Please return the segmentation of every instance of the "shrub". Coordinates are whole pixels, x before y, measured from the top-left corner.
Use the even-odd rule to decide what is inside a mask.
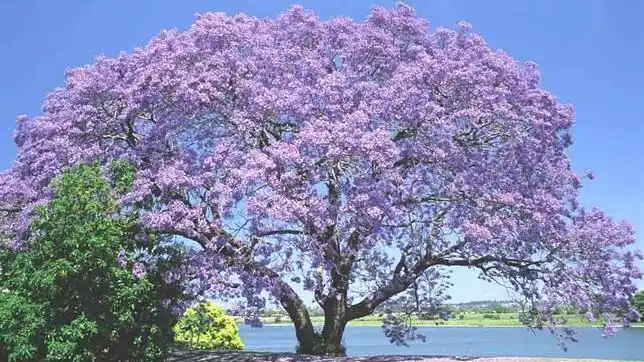
[[[37,208],[24,248],[17,250],[0,244],[0,360],[7,361],[143,361],[158,361],[164,359],[172,342],[172,326],[177,319],[165,305],[169,301],[176,301],[181,297],[182,289],[177,283],[159,283],[161,273],[167,268],[177,266],[181,259],[180,251],[169,246],[162,246],[153,234],[146,240],[148,255],[162,254],[165,261],[145,266],[147,273],[134,276],[131,269],[124,269],[120,251],[134,252],[139,247],[134,234],[135,218],[119,209],[115,200],[119,191],[124,191],[133,171],[124,164],[113,164],[113,179],[107,180],[98,165],[81,165],[63,174],[52,183],[53,199],[48,203]]]
[[[428,313],[419,313],[418,315],[418,319],[423,321],[434,320],[438,317],[437,316],[436,314]]]
[[[499,320],[501,319],[500,315],[496,314],[493,314],[487,313],[483,315],[483,318],[486,319]]]
[[[239,336],[237,325],[233,319],[225,315],[222,309],[212,302],[204,302],[188,309],[180,319],[174,329],[175,333],[175,342],[180,345],[193,349],[222,350],[242,350],[244,346]]]
[[[505,313],[510,313],[512,310],[509,308],[505,306],[501,305],[494,305],[491,311],[494,313],[504,314]]]

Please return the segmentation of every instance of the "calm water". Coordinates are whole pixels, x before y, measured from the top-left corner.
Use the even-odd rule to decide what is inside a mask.
[[[533,333],[525,328],[461,328],[457,327],[429,328],[422,328],[422,332],[428,338],[426,343],[419,342],[411,344],[409,348],[405,347],[397,347],[389,343],[379,327],[347,327],[345,341],[348,355],[354,356],[399,354],[482,356],[501,356],[622,359],[644,361],[644,327],[624,330],[607,339],[602,338],[598,330],[591,328],[582,328],[578,330],[579,343],[570,344],[567,353],[558,347],[554,338],[549,332],[541,331]],[[293,352],[296,344],[293,327],[289,326],[266,326],[262,328],[252,328],[240,325],[240,333],[248,351]]]

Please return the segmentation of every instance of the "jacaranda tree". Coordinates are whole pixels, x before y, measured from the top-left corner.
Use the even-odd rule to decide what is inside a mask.
[[[164,31],[143,47],[115,58],[101,57],[94,64],[68,71],[65,86],[48,95],[40,117],[20,117],[14,139],[20,153],[12,167],[0,176],[1,226],[17,248],[24,238],[33,207],[48,198],[47,181],[70,165],[91,160],[129,159],[137,168],[133,190],[120,201],[141,209],[142,227],[155,232],[189,239],[203,246],[202,279],[216,284],[223,279],[253,307],[262,307],[262,290],[279,302],[293,321],[301,353],[342,353],[341,341],[347,322],[368,315],[388,300],[405,297],[419,307],[442,300],[446,285],[446,272],[451,266],[477,269],[485,278],[505,283],[523,297],[526,308],[521,320],[529,326],[553,328],[563,322],[552,314],[555,306],[568,305],[586,312],[589,319],[607,317],[605,332],[638,316],[628,303],[635,290],[633,280],[642,276],[636,265],[641,255],[629,249],[635,234],[627,223],[615,221],[600,210],[580,207],[577,195],[586,176],[573,173],[566,150],[570,145],[574,111],[539,86],[539,73],[534,63],[521,63],[502,51],[494,51],[463,22],[453,29],[433,29],[409,7],[401,5],[393,9],[375,8],[363,23],[342,17],[324,20],[297,6],[276,18],[261,19],[244,15],[202,14],[187,31]],[[326,313],[322,330],[314,329],[305,303],[293,287],[300,282]],[[388,334],[394,341],[410,336],[391,315]]]

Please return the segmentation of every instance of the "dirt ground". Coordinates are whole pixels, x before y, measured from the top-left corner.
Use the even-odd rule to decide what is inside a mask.
[[[235,352],[227,352],[189,351],[185,352],[176,352],[170,362],[450,362],[461,361],[484,362],[569,362],[584,362],[599,361],[606,362],[609,360],[567,359],[539,358],[520,358],[460,357],[428,356],[380,356],[358,357],[331,358],[297,355],[289,353]]]

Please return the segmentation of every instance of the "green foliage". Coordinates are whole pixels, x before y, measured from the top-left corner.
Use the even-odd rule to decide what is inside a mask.
[[[512,311],[512,309],[502,305],[495,305],[491,308],[494,313],[498,313],[502,314],[507,313],[511,313]]]
[[[244,346],[239,336],[237,325],[233,319],[225,315],[224,311],[214,303],[210,302],[205,302],[188,309],[180,319],[174,330],[176,334],[175,341],[179,344],[194,349],[221,350],[242,350]]]
[[[182,297],[182,290],[177,283],[164,284],[160,274],[182,262],[183,253],[175,247],[160,244],[160,239],[153,235],[148,238],[144,249],[137,244],[133,233],[137,232],[136,212],[125,213],[116,206],[115,193],[123,193],[131,186],[134,171],[126,162],[115,162],[112,166],[110,179],[103,177],[98,164],[80,165],[56,178],[51,184],[55,196],[49,203],[36,209],[25,251],[17,252],[0,248],[0,360],[17,361],[142,361],[159,361],[165,357],[173,339],[172,327],[177,321],[162,301],[176,301]],[[152,257],[162,255],[161,261],[151,264],[145,277],[135,278],[130,270],[120,265],[117,256],[123,250],[134,254],[138,248]]]
[[[109,165],[111,177],[110,179],[112,188],[115,191],[120,194],[126,193],[131,187],[134,181],[136,176],[136,172],[134,168],[131,164],[123,160],[118,160],[113,162]]]
[[[634,297],[633,300],[633,305],[638,312],[642,315],[642,320],[644,320],[644,290],[640,290]]]

